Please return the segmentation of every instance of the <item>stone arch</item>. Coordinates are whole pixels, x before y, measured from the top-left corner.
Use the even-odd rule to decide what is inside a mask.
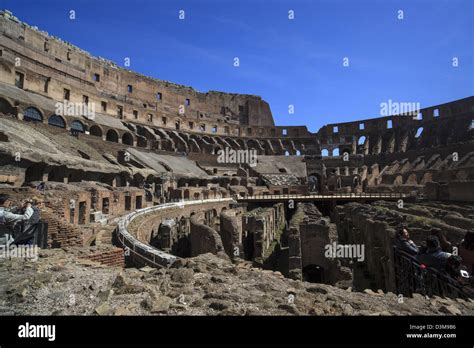
[[[137,146],[140,147],[146,148],[148,143],[146,137],[142,136],[137,136]]]
[[[66,123],[63,117],[55,114],[52,114],[48,119],[48,125],[49,125],[61,128],[66,128]]]
[[[103,131],[101,127],[97,125],[92,125],[89,130],[90,135],[101,137],[103,136]]]
[[[122,136],[122,143],[128,145],[133,146],[134,143],[134,139],[132,134],[128,132],[125,132]]]
[[[417,174],[413,173],[409,175],[405,182],[405,184],[418,184]]]
[[[71,130],[78,131],[76,132],[84,133],[86,128],[85,129],[85,125],[82,122],[78,120],[74,120],[71,124]]]
[[[109,129],[106,134],[106,140],[112,142],[118,143],[119,136],[117,132],[113,129]]]
[[[46,164],[42,163],[34,163],[26,169],[25,174],[25,182],[40,181],[44,180],[43,179],[43,175],[46,169]]]
[[[24,110],[23,114],[23,118],[25,121],[42,122],[43,120],[43,116],[40,110],[34,107],[28,107]]]
[[[321,190],[321,185],[322,181],[321,179],[321,175],[317,173],[313,173],[308,176],[308,188],[310,192],[320,192]]]
[[[10,115],[17,116],[17,111],[15,107],[6,99],[2,98],[0,98],[0,113],[2,113],[6,115]]]
[[[421,181],[420,184],[424,185],[428,182],[432,182],[433,181],[432,174],[431,172],[425,172],[423,176]]]
[[[406,152],[408,147],[409,139],[408,134],[405,132],[400,138],[399,148],[399,152]]]
[[[235,140],[237,141],[236,142],[240,145],[240,149],[247,149],[247,144],[243,139],[239,138]]]

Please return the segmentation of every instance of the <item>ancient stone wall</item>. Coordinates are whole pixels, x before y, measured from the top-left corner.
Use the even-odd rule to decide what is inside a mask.
[[[190,218],[190,225],[191,227],[190,232],[191,254],[192,257],[202,254],[207,253],[217,254],[220,253],[224,253],[224,247],[219,233],[199,220],[197,217],[194,216]]]

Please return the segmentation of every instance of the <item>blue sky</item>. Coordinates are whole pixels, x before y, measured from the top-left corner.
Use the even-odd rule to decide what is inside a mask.
[[[194,87],[200,91],[216,90],[260,95],[269,102],[277,125],[307,125],[310,130],[316,131],[325,124],[380,116],[380,104],[389,100],[401,102],[416,102],[425,107],[474,95],[474,0],[181,0],[0,0],[0,8],[7,8],[22,20],[76,45],[98,56],[110,59],[122,65],[125,57],[131,57],[131,69],[147,75]],[[76,20],[69,20],[69,10],[76,10]],[[185,11],[185,20],[178,19],[180,9]],[[458,68],[451,65],[455,56],[459,60]],[[295,18],[288,20],[288,10],[293,10]],[[240,67],[234,67],[234,57],[239,57]],[[349,58],[349,67],[342,66],[344,57]],[[294,105],[294,114],[288,114],[288,105]],[[403,11],[403,20],[398,19],[399,10]]]

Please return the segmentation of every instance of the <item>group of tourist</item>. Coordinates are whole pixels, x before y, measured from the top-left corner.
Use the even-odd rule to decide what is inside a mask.
[[[454,246],[448,241],[440,229],[432,229],[431,234],[426,239],[426,245],[417,246],[410,238],[410,234],[406,225],[402,224],[398,230],[396,244],[398,248],[415,257],[421,265],[432,268],[448,275],[452,278],[459,281],[465,282],[474,269],[474,230],[467,231],[465,237],[458,245]]]

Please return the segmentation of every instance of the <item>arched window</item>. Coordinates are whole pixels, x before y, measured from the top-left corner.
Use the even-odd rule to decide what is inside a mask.
[[[323,157],[327,157],[329,154],[328,150],[327,149],[323,149],[321,152],[321,154]]]
[[[337,148],[333,150],[333,156],[339,156],[339,148]]]
[[[71,123],[71,130],[78,132],[83,133],[85,132],[85,128],[83,123],[80,121],[76,120]]]
[[[63,118],[62,117],[55,114],[52,114],[48,119],[48,125],[49,125],[61,128],[66,128],[65,122]]]
[[[17,114],[16,109],[10,105],[10,104],[6,99],[0,98],[0,112],[6,115],[12,115],[16,116]]]
[[[106,140],[109,141],[118,143],[118,135],[116,131],[111,129],[106,133]]]
[[[122,143],[128,145],[133,145],[133,136],[129,133],[124,133],[122,137]]]
[[[361,136],[358,141],[358,145],[364,145],[366,140],[366,137],[365,136]]]
[[[102,137],[102,131],[100,127],[96,125],[92,125],[90,128],[89,133],[90,131],[90,135],[101,137]]]
[[[415,135],[415,138],[419,138],[421,135],[423,131],[423,127],[419,127]]]
[[[302,155],[301,154],[301,153],[298,149],[296,152],[297,157],[298,156]]]
[[[26,121],[31,121],[42,122],[43,120],[43,118],[40,111],[37,109],[33,107],[28,107],[23,113],[25,122]]]
[[[290,155],[289,151],[285,151],[285,156],[289,156]]]

